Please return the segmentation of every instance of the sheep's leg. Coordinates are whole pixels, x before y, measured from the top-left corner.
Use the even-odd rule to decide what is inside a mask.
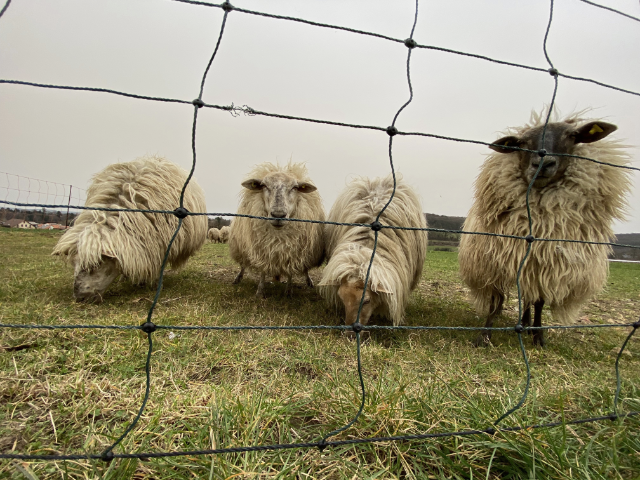
[[[541,319],[542,321],[542,312],[544,304],[544,300],[538,300],[534,305],[534,327],[542,327]],[[535,330],[533,334],[533,341],[534,345],[539,345],[540,347],[544,347],[544,330]]]
[[[492,296],[491,309],[486,321],[485,326],[487,329],[492,327],[494,319],[502,313],[504,300],[504,295],[498,292],[494,292]],[[474,343],[475,347],[484,346],[488,346],[490,342],[491,338],[491,330],[484,330],[479,334]]]
[[[261,273],[260,275],[260,279],[256,293],[256,296],[259,297],[264,298],[265,273]]]
[[[529,327],[531,324],[531,306],[527,305],[523,314],[521,323],[524,328]],[[528,333],[531,334],[534,332],[528,329]]]
[[[308,271],[305,271],[306,281],[308,287],[313,288],[314,286],[314,284],[310,276],[309,275]]]
[[[233,284],[239,284],[242,279],[245,271],[245,267],[241,267],[241,269],[237,276],[236,277],[233,282]]]
[[[285,294],[288,296],[291,296],[293,291],[293,279],[292,275],[287,275],[287,285],[285,290]]]

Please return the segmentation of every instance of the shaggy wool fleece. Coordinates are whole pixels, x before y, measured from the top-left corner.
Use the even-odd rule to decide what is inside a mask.
[[[623,219],[627,204],[625,198],[630,188],[629,171],[584,160],[572,158],[563,179],[540,189],[533,188],[529,194],[533,236],[537,238],[578,240],[596,242],[610,242],[614,237],[612,226],[613,219]],[[572,323],[576,319],[581,306],[604,288],[608,274],[608,254],[611,250],[610,246],[562,242],[535,241],[522,269],[520,284],[525,307],[542,298],[550,305],[554,318],[562,324]],[[523,236],[530,234],[526,202],[527,183],[523,178],[516,153],[494,153],[487,158],[475,183],[475,200],[463,227],[464,231]],[[492,292],[497,291],[507,296],[516,284],[517,272],[529,245],[524,240],[477,235],[463,235],[460,244],[459,259],[461,276],[470,288],[472,300],[479,315],[490,314]],[[615,139],[606,138],[597,142],[576,145],[574,154],[617,165],[626,165],[630,162],[624,146]],[[519,136],[527,129],[545,124],[545,115],[533,113],[529,125],[508,131],[504,134]],[[562,120],[578,126],[588,121],[576,114]]]
[[[412,290],[416,288],[420,279],[426,254],[428,238],[426,231],[383,229],[378,232],[378,242],[369,277],[369,286],[372,291],[379,293],[383,300],[382,304],[373,314],[390,318],[396,326],[403,322],[405,308]],[[319,287],[321,295],[339,311],[344,306],[338,295],[338,290],[343,279],[364,281],[371,259],[374,243],[374,231],[368,227],[355,227],[326,225],[327,263]],[[393,190],[393,176],[381,178],[358,178],[351,182],[340,195],[331,209],[328,218],[330,222],[371,224],[391,197]],[[398,178],[395,194],[392,201],[379,219],[383,225],[422,228],[426,228],[426,222],[419,198],[411,187]]]
[[[166,250],[178,224],[178,220],[174,215],[153,213],[98,211],[84,210],[76,219],[74,224],[60,239],[54,249],[53,254],[67,257],[74,265],[78,262],[82,270],[90,270],[100,264],[103,256],[116,258],[120,272],[134,283],[148,283],[157,280]],[[94,176],[87,192],[86,206],[98,208],[172,210],[178,207],[181,191],[188,173],[174,164],[160,157],[148,156],[130,162],[112,164]],[[181,228],[172,245],[168,260],[173,268],[179,268],[205,243],[207,231],[207,216],[188,216],[183,220]],[[184,195],[184,207],[191,212],[206,212],[204,192],[192,178]]]
[[[322,224],[287,221],[282,228],[276,229],[267,221],[252,218],[236,217],[232,223],[229,235],[229,249],[231,257],[244,268],[248,268],[267,276],[274,276],[302,274],[320,265],[324,258],[324,241],[322,233]],[[297,201],[289,214],[289,218],[325,221],[325,214],[321,197],[317,191],[297,195]],[[290,163],[284,166],[263,163],[258,165],[247,175],[247,179],[262,179],[270,173],[282,172],[292,176],[300,183],[312,183],[304,163]],[[243,188],[240,194],[240,203],[237,213],[247,215],[269,217],[271,213],[266,210],[261,190],[251,190]]]

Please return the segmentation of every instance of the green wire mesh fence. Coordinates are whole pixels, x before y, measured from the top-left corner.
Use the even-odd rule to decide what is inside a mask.
[[[192,142],[192,164],[190,173],[182,188],[179,205],[173,210],[114,209],[71,205],[73,209],[88,210],[159,213],[176,216],[179,220],[174,234],[167,247],[156,292],[144,324],[133,326],[101,325],[62,325],[0,324],[0,328],[27,329],[94,329],[139,330],[146,334],[148,345],[145,367],[146,387],[142,403],[136,416],[119,437],[103,452],[96,454],[44,455],[0,454],[0,458],[31,460],[67,460],[98,459],[109,461],[115,458],[151,458],[308,448],[319,448],[387,441],[405,441],[477,435],[492,435],[499,431],[511,432],[627,418],[640,415],[637,411],[618,413],[621,378],[619,370],[620,359],[629,341],[640,326],[640,320],[634,323],[535,327],[523,326],[522,296],[520,289],[520,273],[535,241],[567,242],[640,248],[636,246],[599,242],[589,242],[572,239],[534,238],[529,203],[529,193],[543,165],[542,161],[527,190],[529,236],[519,236],[430,228],[421,229],[381,224],[378,220],[395,195],[395,174],[393,158],[393,141],[396,136],[424,136],[451,141],[487,145],[491,143],[419,132],[401,132],[395,126],[398,117],[413,99],[410,68],[412,51],[417,48],[429,49],[483,60],[507,66],[546,73],[554,79],[554,89],[543,131],[544,137],[555,101],[559,77],[590,83],[640,97],[639,93],[590,79],[573,76],[559,72],[550,60],[546,48],[547,38],[552,24],[554,0],[550,0],[550,12],[543,47],[549,68],[534,67],[440,47],[418,44],[413,38],[418,16],[418,0],[416,1],[413,25],[408,38],[403,40],[371,32],[295,18],[237,8],[227,1],[219,5],[192,0],[172,0],[197,6],[222,9],[224,13],[216,45],[203,74],[197,99],[191,101],[140,95],[103,88],[41,84],[16,80],[0,79],[0,84],[10,84],[53,89],[99,92],[151,101],[188,104],[193,105]],[[517,277],[518,301],[518,323],[512,327],[383,326],[361,324],[359,320],[364,298],[364,290],[357,321],[352,325],[282,326],[191,326],[157,325],[151,320],[162,290],[164,272],[171,246],[186,217],[198,215],[237,216],[268,220],[273,218],[225,213],[188,212],[183,206],[184,192],[196,168],[196,132],[198,113],[201,108],[210,108],[228,111],[234,116],[244,114],[331,125],[350,128],[375,130],[387,133],[389,162],[394,181],[394,191],[372,224],[341,223],[290,218],[284,221],[318,223],[371,228],[374,232],[374,246],[365,281],[366,287],[377,246],[379,232],[385,229],[418,230],[513,238],[527,242],[527,251],[520,264]],[[114,450],[135,427],[144,412],[151,390],[151,357],[153,350],[153,333],[165,329],[189,331],[194,330],[286,330],[290,331],[331,330],[351,331],[355,333],[357,368],[361,392],[361,406],[351,421],[342,427],[326,434],[320,440],[304,443],[279,444],[187,451],[133,453],[114,453]],[[306,24],[314,27],[335,29],[404,44],[407,48],[406,71],[410,97],[397,111],[388,127],[352,124],[259,111],[246,106],[239,107],[208,104],[202,100],[203,89],[211,66],[219,50],[228,18],[231,12]],[[351,427],[358,419],[364,408],[366,396],[361,359],[361,333],[366,330],[408,330],[513,331],[517,336],[527,373],[524,391],[518,403],[498,418],[490,428],[423,434],[336,440],[328,440]],[[498,424],[522,406],[527,398],[531,379],[529,363],[522,339],[523,333],[547,329],[574,329],[579,328],[631,328],[617,356],[615,364],[617,384],[612,412],[607,415],[566,421],[499,428]],[[23,207],[66,208],[70,205],[59,205],[13,202],[0,199],[0,203]],[[574,158],[639,171],[636,167],[615,165],[585,157],[563,154]],[[637,21],[636,17],[583,0],[585,3],[609,10]],[[8,0],[0,12],[1,18],[12,1]],[[540,154],[540,152],[514,147],[506,148]]]

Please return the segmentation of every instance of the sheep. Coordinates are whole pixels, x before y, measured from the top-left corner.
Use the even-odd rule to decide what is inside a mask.
[[[410,294],[418,285],[422,271],[428,243],[427,230],[409,230],[381,229],[378,234],[378,241],[360,315],[359,322],[364,325],[375,314],[391,319],[394,326],[403,323],[404,313]],[[332,307],[345,310],[345,324],[350,325],[356,322],[364,288],[364,282],[371,259],[375,232],[369,227],[346,227],[327,224],[326,228],[327,262],[319,287],[320,293]],[[331,222],[372,224],[391,196],[394,187],[393,176],[370,179],[365,177],[354,179],[339,196],[332,208],[327,219]],[[395,194],[391,202],[379,219],[383,225],[423,228],[427,226],[418,195],[409,185],[398,178]]]
[[[612,221],[624,217],[630,185],[629,170],[555,154],[572,154],[623,166],[630,162],[624,146],[616,140],[604,139],[617,128],[614,124],[582,118],[584,110],[560,120],[556,112],[543,135],[546,113],[532,112],[530,122],[522,127],[509,129],[506,135],[489,146],[495,152],[486,159],[475,182],[475,199],[463,226],[465,230],[527,237],[529,230],[525,192],[536,175],[529,193],[533,237],[608,242],[613,238]],[[535,307],[533,327],[540,327],[543,305],[549,303],[554,318],[562,324],[574,323],[582,305],[602,290],[607,280],[609,246],[562,242],[534,241],[519,278],[524,309],[521,325],[529,327],[531,320],[531,306]],[[487,317],[485,327],[490,328],[495,317],[501,314],[504,301],[515,284],[518,269],[528,248],[528,243],[520,239],[463,234],[459,250],[459,261],[461,277],[469,287],[472,300],[479,315]],[[475,340],[476,347],[490,343],[491,332],[485,329]],[[552,152],[542,157],[538,154],[511,150],[508,146]],[[535,330],[533,336],[534,345],[544,346],[543,330]]]
[[[285,221],[290,218],[324,221],[325,215],[323,204],[316,187],[312,184],[305,166],[300,163],[288,163],[285,167],[266,162],[254,167],[242,185],[238,214],[268,217],[274,217],[271,221],[241,217],[236,217],[233,222],[229,238],[229,249],[232,259],[240,265],[241,269],[233,283],[238,284],[242,279],[245,271],[248,267],[261,275],[255,296],[264,297],[264,284],[266,275],[279,279],[282,274],[287,276],[286,295],[292,294],[292,278],[294,274],[304,274],[309,288],[314,286],[309,274],[309,270],[320,265],[324,258],[324,242],[321,223]]]
[[[178,218],[170,214],[85,210],[76,219],[74,224],[60,239],[54,248],[53,255],[64,256],[74,267],[74,296],[76,301],[102,302],[104,292],[112,281],[121,274],[135,284],[154,282],[158,279],[162,262],[169,244],[178,224]],[[130,162],[112,164],[94,176],[87,192],[86,206],[98,208],[172,210],[179,206],[179,197],[188,173],[161,157],[151,156],[140,158]],[[168,260],[174,269],[180,267],[205,243],[207,228],[207,217],[203,216],[186,216],[172,245]],[[191,212],[206,212],[204,192],[192,178],[184,194],[184,207]]]
[[[220,243],[228,243],[229,240],[230,228],[229,226],[223,226],[220,230]]]
[[[208,230],[207,237],[212,243],[223,243],[220,238],[220,233],[221,233],[219,229],[214,227]]]

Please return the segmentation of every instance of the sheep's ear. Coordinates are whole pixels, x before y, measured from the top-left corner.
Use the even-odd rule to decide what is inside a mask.
[[[385,290],[384,288],[377,288],[379,289],[375,290],[375,293],[382,294],[389,294],[389,295],[393,294],[393,292]]]
[[[520,139],[514,136],[508,136],[500,139],[494,142],[488,147],[500,153],[512,153],[517,150],[502,147],[520,147]]]
[[[296,188],[299,192],[304,193],[310,193],[316,191],[317,189],[315,186],[309,183],[299,183]]]
[[[262,190],[264,186],[260,180],[254,179],[249,179],[242,183],[241,185],[246,188],[250,190]]]
[[[575,140],[576,143],[590,143],[601,140],[617,129],[617,126],[606,122],[594,121],[595,122],[590,122],[582,126],[576,131]]]

